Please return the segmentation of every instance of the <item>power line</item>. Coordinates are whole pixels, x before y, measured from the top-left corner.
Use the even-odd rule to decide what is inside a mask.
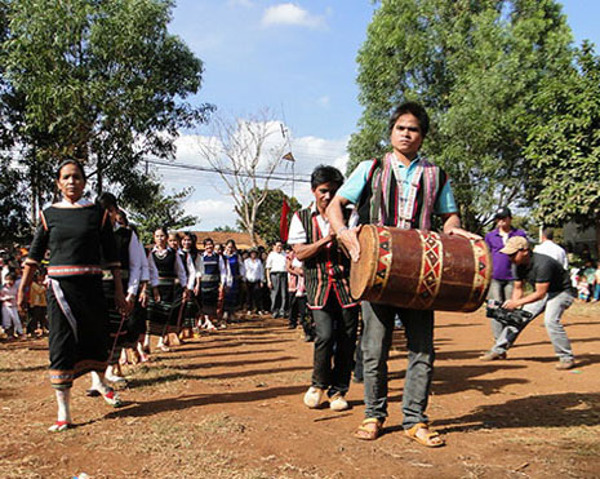
[[[160,160],[153,159],[143,160],[150,164],[158,166],[177,169],[181,169],[197,171],[224,174],[222,175],[234,176],[253,177],[263,179],[269,179],[279,181],[289,181],[293,178],[297,181],[306,183],[310,183],[310,178],[299,178],[292,175],[287,175],[284,173],[279,173],[270,175],[263,173],[258,173],[250,174],[240,171],[236,171],[224,168],[222,169],[217,168],[186,164],[178,162],[176,163],[172,163]]]

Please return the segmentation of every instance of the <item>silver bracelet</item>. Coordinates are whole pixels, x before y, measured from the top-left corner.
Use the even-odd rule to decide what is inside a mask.
[[[348,230],[349,228],[346,226],[344,226],[338,230],[337,233],[338,235],[344,231]]]

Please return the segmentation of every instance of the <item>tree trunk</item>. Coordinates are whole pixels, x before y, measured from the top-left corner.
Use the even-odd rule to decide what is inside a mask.
[[[30,169],[31,198],[31,224],[33,229],[37,228],[38,213],[38,209],[39,205],[38,198],[39,197],[38,190],[40,189],[38,183],[38,176],[40,176],[36,174],[36,162],[35,164],[36,157],[34,150],[34,161]]]
[[[98,197],[102,192],[103,190],[102,177],[102,170],[100,162],[98,162],[97,177],[97,183],[96,188]]]
[[[595,226],[596,246],[596,260],[600,262],[600,215],[598,215],[597,217],[596,215]]]

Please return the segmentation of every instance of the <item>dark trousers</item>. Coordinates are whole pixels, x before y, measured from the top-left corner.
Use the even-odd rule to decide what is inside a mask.
[[[288,321],[290,326],[296,327],[298,323],[298,303],[295,291],[288,291]]]
[[[321,310],[313,309],[316,337],[314,347],[314,359],[312,381],[312,385],[327,390],[330,397],[337,393],[345,394],[348,390],[353,363],[353,358],[356,342],[356,337],[359,307],[342,308],[334,292],[330,291],[327,303]]]
[[[247,282],[247,310],[255,312],[263,310],[263,293],[260,286],[261,283],[258,281],[256,282]]]
[[[287,290],[287,273],[282,272],[280,273],[271,273],[270,276],[272,286],[271,293],[271,311],[274,315],[285,316]]]

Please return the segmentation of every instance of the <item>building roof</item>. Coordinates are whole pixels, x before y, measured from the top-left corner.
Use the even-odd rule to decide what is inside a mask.
[[[199,249],[203,249],[203,243],[204,239],[209,237],[212,238],[215,244],[225,244],[230,239],[234,240],[238,249],[243,250],[252,248],[252,242],[249,234],[245,232],[230,232],[208,231],[191,231],[196,235],[197,241],[197,246]],[[266,243],[261,238],[257,236],[257,246],[266,246]]]

